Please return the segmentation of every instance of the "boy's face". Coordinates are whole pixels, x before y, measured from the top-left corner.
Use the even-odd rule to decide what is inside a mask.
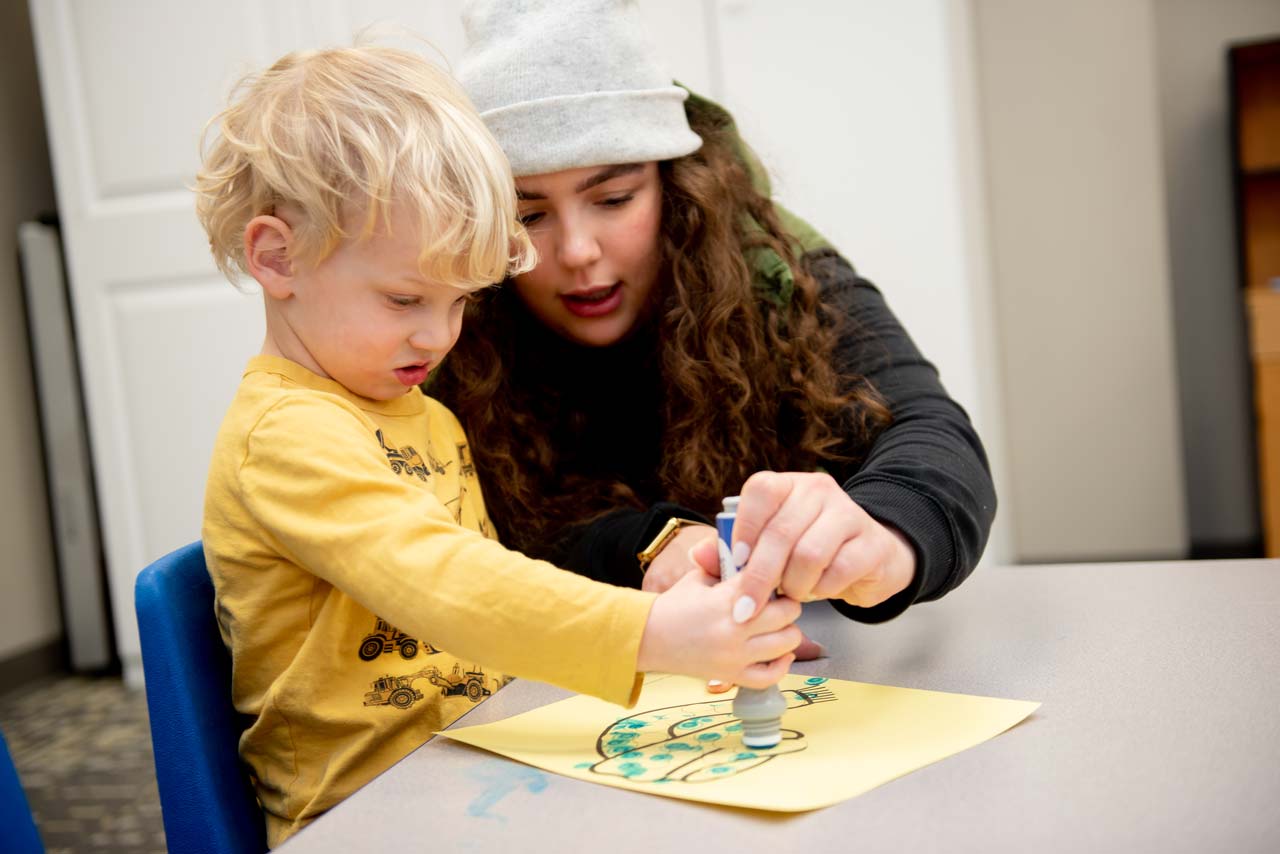
[[[347,241],[315,267],[294,270],[290,297],[276,301],[278,334],[268,325],[269,342],[272,338],[280,354],[364,397],[380,401],[396,398],[421,383],[457,341],[468,292],[443,283],[424,280],[419,269],[420,231],[414,218],[397,213],[392,218],[390,235],[384,227],[364,241]]]

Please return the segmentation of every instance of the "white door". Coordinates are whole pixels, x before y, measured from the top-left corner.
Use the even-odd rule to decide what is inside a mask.
[[[216,429],[236,387],[244,362],[260,348],[264,325],[259,297],[238,292],[214,269],[187,190],[198,164],[197,141],[204,122],[221,106],[230,84],[241,74],[297,47],[350,43],[353,32],[372,20],[392,16],[455,52],[462,39],[456,3],[256,2],[249,0],[192,3],[167,0],[32,0],[31,8],[63,230],[101,516],[118,651],[130,682],[140,682],[140,656],[131,589],[138,570],[156,557],[199,537],[203,486]]]
[[[260,348],[263,325],[259,296],[237,292],[213,267],[188,189],[198,164],[197,140],[204,123],[222,104],[233,80],[293,49],[351,43],[356,32],[372,25],[378,39],[455,61],[463,42],[458,0],[331,0],[184,2],[169,0],[30,0],[67,260],[101,516],[117,648],[130,683],[141,681],[139,644],[133,605],[133,585],[137,572],[151,560],[199,537],[204,480],[215,434],[246,360]],[[707,80],[700,5],[690,26],[680,25],[674,44],[699,84]],[[651,15],[681,19],[688,3],[652,3]]]
[[[263,330],[259,297],[238,292],[215,272],[187,190],[198,165],[198,133],[240,75],[297,48],[351,43],[353,34],[372,23],[385,41],[432,54],[428,46],[391,29],[397,25],[429,41],[446,61],[456,60],[463,42],[458,0],[222,0],[213,3],[160,0],[30,0],[73,302],[118,648],[129,682],[142,679],[132,588],[140,567],[199,536],[203,485],[214,436],[246,361],[260,346]],[[970,164],[955,161],[956,132],[945,59],[960,38],[943,24],[962,7],[957,0],[916,0],[903,6],[870,2],[779,5],[741,0],[643,0],[641,13],[676,78],[737,108],[779,171],[784,195],[836,240],[857,229],[846,248],[856,256],[889,235],[909,230],[909,211],[888,222],[883,213],[899,195],[895,186],[831,187],[856,177],[811,166],[849,161],[840,136],[895,126],[895,99],[846,105],[859,121],[806,135],[803,118],[831,116],[859,80],[915,79],[936,136],[933,149],[913,148],[900,164],[903,174],[918,174],[922,156],[945,175],[932,196],[946,214],[930,222],[961,272],[925,283],[917,260],[885,253],[885,265],[869,270],[906,316],[922,314],[911,302],[936,302],[941,288],[958,314],[966,315],[972,283],[959,247],[964,239],[953,212],[965,202],[956,177]],[[950,376],[971,412],[991,416],[994,407],[978,405],[975,326],[968,323],[916,335],[922,346],[957,368]],[[907,52],[850,52],[851,36],[893,24],[898,36],[923,21],[933,38]],[[920,75],[921,51],[930,55],[929,74]],[[850,220],[851,196],[861,216]],[[805,64],[814,55],[830,61]]]

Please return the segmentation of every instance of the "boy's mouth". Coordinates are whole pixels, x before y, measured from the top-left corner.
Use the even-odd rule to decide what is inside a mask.
[[[592,286],[559,295],[562,302],[571,313],[581,317],[595,317],[610,313],[621,304],[621,281],[609,285]]]
[[[394,372],[401,383],[408,387],[419,385],[425,380],[431,368],[430,362],[396,368]]]

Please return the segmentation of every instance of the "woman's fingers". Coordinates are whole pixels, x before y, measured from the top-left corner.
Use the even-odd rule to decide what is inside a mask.
[[[810,638],[806,635],[802,635],[801,641],[794,651],[795,655],[797,661],[806,661],[821,658],[826,656],[826,648],[820,643]]]
[[[817,598],[826,598],[816,592],[829,573],[829,568],[844,545],[859,535],[863,516],[858,508],[846,499],[843,503],[830,502],[824,506],[820,515],[802,534],[792,549],[781,579],[780,590],[787,596],[802,602]]]
[[[768,548],[763,559],[754,554],[760,547],[759,540],[763,531],[786,501],[793,487],[790,475],[773,472],[756,472],[743,485],[734,526],[732,550],[735,563],[745,567],[742,573],[744,598],[749,599],[752,607],[739,612],[749,618],[772,593],[777,588],[786,555],[770,555]]]
[[[720,578],[720,568],[718,556],[717,537],[709,536],[696,542],[687,552],[687,557],[690,562],[700,567],[709,577]]]
[[[689,573],[701,569],[700,575],[707,575],[713,584],[718,577],[718,570],[713,577],[708,573],[705,561],[697,559],[700,550],[709,546],[714,554],[716,536],[713,527],[702,525],[693,525],[684,528],[660,551],[650,564],[642,579],[641,590],[660,593],[668,589]]]
[[[814,587],[811,595],[817,598],[843,598],[854,585],[866,586],[875,584],[882,572],[883,558],[882,549],[878,547],[872,534],[868,534],[847,541],[843,543],[821,579]]]
[[[813,595],[823,598],[838,598],[860,607],[870,607],[880,603],[909,586],[915,574],[915,550],[901,533],[875,522],[864,534],[844,544],[814,590]]]

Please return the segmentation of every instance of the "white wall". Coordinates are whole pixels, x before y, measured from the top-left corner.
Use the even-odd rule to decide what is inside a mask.
[[[993,270],[1013,502],[1017,509],[1016,554],[1028,561],[1182,557],[1187,547],[1181,445],[1176,392],[1155,59],[1155,30],[1150,1],[973,0]]]
[[[303,0],[285,5],[238,0],[189,8],[160,0],[134,0],[130,4],[38,3],[34,7],[80,342],[117,636],[127,675],[137,672],[137,642],[130,597],[134,575],[146,562],[197,536],[206,461],[220,415],[259,330],[250,319],[258,309],[217,280],[182,187],[196,168],[195,140],[202,122],[219,107],[219,91],[248,65],[267,63],[287,49],[348,42],[354,29],[379,20],[402,24],[432,40],[446,58],[455,58],[462,42],[456,0]],[[828,233],[882,289],[986,437],[998,473],[1002,469],[993,372],[981,357],[987,310],[978,294],[982,246],[971,239],[977,159],[958,92],[966,91],[965,5],[959,0],[816,2],[784,5],[761,0],[647,1],[641,6],[677,77],[726,100],[776,173],[781,198]]]
[[[1008,562],[1016,512],[1009,491],[984,234],[981,165],[977,144],[969,6],[957,0],[812,0],[803,4],[735,1],[717,3],[713,35],[720,60],[716,93],[733,112],[743,134],[773,173],[776,198],[820,229],[881,290],[922,351],[938,367],[947,390],[969,412],[987,447],[1001,496],[1000,512],[986,556],[987,562]]]
[[[62,631],[57,595],[55,561],[53,549],[21,285],[16,260],[16,225],[54,207],[54,196],[26,4],[0,4],[0,30],[5,60],[0,65],[0,660],[32,650],[57,639]]]
[[[1160,0],[1154,4],[1170,263],[1177,346],[1183,459],[1186,473],[1189,536],[1194,549],[1206,553],[1239,551],[1261,539],[1256,500],[1257,483],[1248,352],[1236,254],[1235,214],[1232,184],[1226,48],[1230,42],[1280,36],[1280,3],[1275,0]]]

